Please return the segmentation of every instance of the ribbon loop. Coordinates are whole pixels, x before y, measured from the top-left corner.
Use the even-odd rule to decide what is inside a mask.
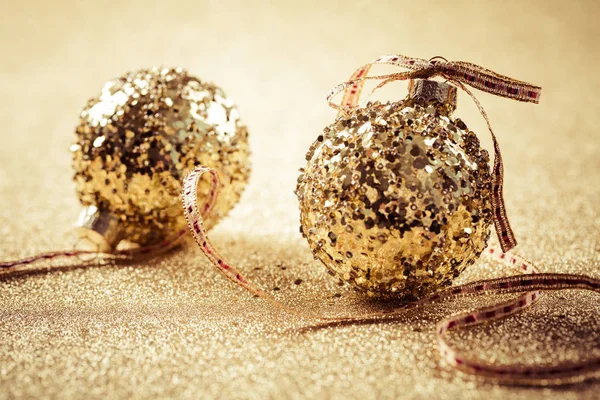
[[[342,113],[348,113],[357,107],[361,92],[366,80],[381,80],[371,93],[388,83],[398,80],[444,78],[450,83],[466,92],[473,100],[486,122],[493,140],[494,152],[492,199],[493,219],[496,232],[503,252],[507,252],[516,246],[517,242],[509,222],[503,196],[503,179],[504,169],[499,145],[486,112],[472,92],[466,86],[472,87],[494,95],[524,102],[538,103],[541,92],[541,87],[511,78],[474,64],[460,61],[448,61],[439,55],[428,60],[408,57],[403,55],[386,55],[378,58],[356,70],[351,76],[349,81],[339,84],[328,94],[327,99],[330,106]],[[409,70],[405,72],[374,76],[367,75],[374,64],[390,64]],[[335,104],[332,99],[344,90],[344,96],[340,105]]]

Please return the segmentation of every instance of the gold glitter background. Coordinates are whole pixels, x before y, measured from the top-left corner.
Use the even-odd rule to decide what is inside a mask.
[[[325,94],[360,65],[382,54],[397,52],[426,59],[435,55],[469,61],[544,87],[540,105],[529,105],[478,93],[500,138],[506,169],[506,202],[519,245],[518,253],[536,261],[543,271],[583,272],[600,277],[600,172],[598,44],[600,6],[595,2],[540,1],[477,2],[320,1],[296,2],[66,2],[4,2],[0,35],[1,129],[0,164],[0,260],[68,246],[72,242],[71,228],[80,210],[71,179],[69,146],[81,107],[108,79],[129,70],[158,64],[183,66],[193,74],[226,88],[248,125],[253,156],[253,176],[237,208],[211,232],[214,243],[257,284],[287,304],[340,316],[384,307],[338,286],[313,257],[298,231],[298,205],[293,191],[305,151],[336,114],[326,106]],[[213,269],[195,246],[190,245],[154,260],[128,265],[45,269],[0,276],[0,397],[99,398],[187,397],[256,398],[486,398],[595,398],[600,390],[599,381],[558,389],[507,388],[472,380],[440,364],[434,344],[434,323],[446,313],[485,302],[466,299],[409,313],[395,322],[312,329],[234,286]],[[600,295],[570,291],[549,295],[531,310],[513,318],[452,336],[458,345],[489,360],[539,362],[574,358],[584,354],[600,354]],[[460,95],[456,113],[490,147],[483,120],[466,97]],[[483,260],[468,269],[462,280],[502,273]],[[393,84],[379,95],[385,99],[405,97],[406,85]]]

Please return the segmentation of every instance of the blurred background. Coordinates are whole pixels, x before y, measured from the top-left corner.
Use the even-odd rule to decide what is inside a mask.
[[[263,287],[281,286],[280,298],[300,306],[330,304],[332,293],[343,291],[336,309],[342,313],[365,304],[331,282],[298,233],[298,208],[293,190],[308,147],[336,114],[325,102],[325,95],[359,66],[383,54],[397,53],[426,59],[440,54],[449,60],[468,61],[544,88],[539,106],[477,93],[499,138],[505,163],[505,194],[508,212],[520,245],[519,252],[541,263],[543,270],[596,273],[600,262],[600,170],[599,107],[599,1],[332,1],[20,1],[2,0],[0,32],[0,141],[0,260],[69,246],[71,229],[80,209],[72,186],[69,148],[80,111],[87,99],[98,94],[104,82],[129,70],[156,65],[181,66],[201,78],[217,83],[235,100],[250,133],[253,168],[251,181],[238,206],[213,232],[216,244],[239,266],[250,274]],[[392,397],[504,398],[510,390],[456,379],[453,371],[440,374],[429,325],[409,321],[399,328],[389,324],[350,328],[299,338],[263,333],[279,314],[232,286],[215,272],[192,246],[164,261],[152,261],[135,269],[101,268],[4,280],[0,286],[0,374],[1,398],[21,395],[142,397],[156,394],[243,397],[277,397],[297,393],[334,398],[339,396]],[[565,313],[597,333],[597,299],[575,296],[549,303],[532,316],[538,329],[550,324],[547,313],[563,304],[589,307]],[[562,326],[556,316],[554,338],[564,346],[533,337],[529,349],[577,355],[577,345],[567,345],[572,326]],[[513,397],[592,398],[600,388],[597,383],[558,392],[514,389]],[[460,94],[457,113],[491,150],[484,121],[466,95]],[[393,83],[375,96],[385,100],[401,100],[406,94],[406,83]],[[515,352],[508,348],[488,356],[513,359]],[[584,331],[581,346],[599,347]],[[507,335],[527,323],[518,320],[503,331]],[[485,348],[495,348],[493,342],[469,338]],[[300,276],[306,282],[296,290],[291,283]],[[233,335],[250,350],[242,353]],[[516,333],[514,339],[533,336]],[[235,330],[241,320],[243,334]]]

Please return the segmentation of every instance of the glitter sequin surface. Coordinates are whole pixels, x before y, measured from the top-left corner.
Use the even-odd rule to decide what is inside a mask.
[[[526,2],[397,2],[281,1],[225,2],[69,1],[3,2],[0,119],[0,260],[5,260],[68,247],[72,242],[72,228],[81,207],[73,189],[70,147],[79,110],[106,79],[132,69],[161,64],[184,66],[193,74],[220,84],[234,100],[250,133],[252,176],[237,206],[208,233],[214,245],[251,282],[289,306],[335,317],[389,309],[390,305],[336,284],[298,232],[298,201],[293,192],[309,146],[336,115],[325,102],[327,92],[354,67],[381,54],[397,52],[424,57],[439,54],[450,59],[468,60],[544,86],[544,101],[536,107],[477,93],[498,134],[505,166],[505,199],[519,244],[515,252],[534,261],[542,272],[584,273],[600,278],[600,141],[598,137],[600,95],[598,2],[534,0]],[[412,311],[392,322],[320,327],[279,310],[231,283],[211,265],[197,245],[188,241],[180,248],[155,258],[125,264],[70,267],[57,260],[24,273],[0,274],[0,399],[286,399],[597,400],[600,380],[556,389],[496,386],[467,376],[442,363],[435,342],[435,323],[452,313],[495,302],[500,299],[466,298]],[[600,355],[600,295],[578,291],[549,293],[528,311],[507,319],[448,334],[448,341],[461,351],[494,363],[549,363]],[[493,150],[483,120],[467,98],[459,94],[457,115],[478,135],[485,149]],[[505,275],[484,253],[455,282]],[[407,86],[396,82],[383,88],[374,100],[402,100]],[[498,244],[493,232],[489,244]]]
[[[490,198],[491,184],[488,153],[481,148],[477,136],[460,120],[451,119],[448,106],[432,101],[409,100],[397,103],[369,104],[347,116],[340,117],[317,138],[306,156],[308,163],[298,182],[297,193],[300,203],[301,229],[315,255],[325,264],[331,274],[372,295],[384,295],[413,300],[449,285],[467,266],[472,264],[484,249],[490,236],[491,214]]]
[[[218,170],[226,184],[213,212],[206,222],[209,229],[236,204],[247,182],[249,174],[249,158],[248,133],[233,103],[218,86],[196,79],[181,68],[154,68],[135,71],[106,83],[99,96],[90,100],[81,113],[81,119],[76,131],[76,141],[71,147],[78,196],[83,206],[94,206],[115,215],[121,222],[124,238],[140,244],[147,244],[163,239],[186,227],[179,201],[182,177],[196,165],[209,165]],[[206,183],[199,188],[199,196],[206,196],[210,186]]]

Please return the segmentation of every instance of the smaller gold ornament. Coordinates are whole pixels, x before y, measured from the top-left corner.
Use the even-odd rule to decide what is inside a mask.
[[[461,120],[452,118],[456,103],[456,88],[445,83],[418,79],[411,87],[409,96],[401,102],[370,103],[336,119],[311,146],[306,157],[308,163],[299,178],[296,192],[300,204],[301,231],[316,257],[322,261],[332,275],[373,296],[394,296],[398,298],[416,299],[450,285],[453,279],[478,258],[486,246],[492,225],[491,180],[488,152],[481,148],[478,138]]]
[[[76,129],[76,141],[71,147],[73,155],[74,179],[79,199],[86,208],[82,213],[78,223],[80,235],[91,241],[102,251],[111,251],[123,238],[141,245],[153,244],[175,234],[185,228],[186,224],[179,198],[182,178],[197,165],[206,165],[218,171],[224,186],[213,211],[204,221],[209,230],[237,203],[248,180],[250,168],[249,161],[248,133],[233,103],[218,86],[199,80],[180,68],[151,68],[131,72],[106,83],[99,96],[89,100],[81,113],[80,122]],[[198,193],[200,198],[207,196],[210,190],[210,182],[201,182]]]

